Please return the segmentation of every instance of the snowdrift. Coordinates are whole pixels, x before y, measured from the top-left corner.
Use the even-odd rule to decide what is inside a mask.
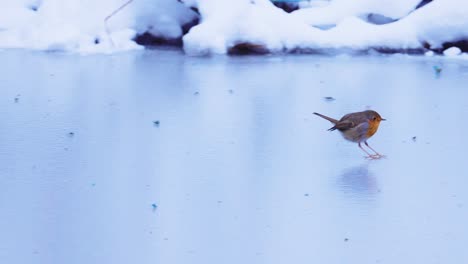
[[[216,53],[220,54],[244,52],[269,53],[274,52],[334,52],[339,51],[366,52],[372,50],[383,52],[423,53],[429,51],[442,54],[445,50],[452,48],[446,55],[455,56],[468,50],[468,1],[448,0],[441,1],[419,0],[362,0],[302,1],[287,12],[268,0],[140,0],[128,1],[124,8],[119,9],[126,1],[110,0],[93,1],[89,0],[6,0],[0,12],[0,48],[23,48],[41,50],[60,50],[85,53],[106,53],[141,48],[145,45],[165,43],[181,45],[187,54],[200,55]]]

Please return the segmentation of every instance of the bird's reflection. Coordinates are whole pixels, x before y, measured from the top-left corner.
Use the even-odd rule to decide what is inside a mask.
[[[379,191],[377,180],[371,171],[369,171],[367,163],[363,165],[355,167],[353,167],[344,171],[339,177],[339,186],[342,191],[347,195],[353,196],[357,198],[371,198],[375,196]]]

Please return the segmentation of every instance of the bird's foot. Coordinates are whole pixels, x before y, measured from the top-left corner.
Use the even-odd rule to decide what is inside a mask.
[[[372,154],[364,157],[367,159],[372,160],[377,160],[383,158],[387,157],[386,156],[378,153],[374,154]]]

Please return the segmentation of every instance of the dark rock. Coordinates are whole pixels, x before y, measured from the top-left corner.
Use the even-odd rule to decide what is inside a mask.
[[[233,55],[239,55],[258,54],[267,54],[271,52],[263,45],[245,42],[241,42],[243,43],[238,43],[228,49],[228,54]]]
[[[272,1],[275,6],[283,10],[288,13],[290,13],[294,11],[299,9],[299,6],[297,2],[293,2],[291,1],[287,2],[287,1],[274,0]]]
[[[457,47],[463,52],[468,52],[468,41],[467,39],[464,39],[460,40],[451,42],[447,42],[442,45],[442,52],[447,49],[453,47]]]
[[[434,0],[423,0],[414,8],[417,9],[418,9],[433,1]]]
[[[182,41],[182,37],[174,38],[166,38],[158,36],[155,36],[150,33],[151,29],[150,27],[147,31],[142,34],[138,34],[134,39],[137,44],[145,46],[157,46],[164,45],[177,46],[181,47],[183,43]],[[197,13],[194,17],[194,19],[189,22],[181,26],[183,32],[182,36],[189,32],[191,28],[199,24],[200,22],[200,15]]]
[[[443,54],[443,51],[449,48],[453,47],[457,47],[463,52],[468,52],[468,39],[461,39],[459,40],[446,42],[442,44],[442,47],[436,48],[432,48],[430,44],[428,42],[424,42],[423,45],[425,49],[431,50],[435,52],[437,54]]]
[[[134,39],[135,42],[140,45],[147,46],[169,45],[174,46],[182,46],[182,39],[180,38],[172,38],[174,39],[165,38],[157,36],[154,36],[148,32],[145,32],[145,33],[137,35]]]
[[[200,17],[198,13],[198,10],[196,10],[196,11],[198,15],[196,18],[189,22],[182,25],[182,27],[183,35],[184,35],[189,32],[191,28],[199,24],[200,22]]]
[[[396,53],[412,55],[421,55],[425,53],[426,51],[425,49],[421,48],[402,49],[395,49],[379,47],[378,47],[371,49],[380,53],[385,54],[396,54]]]

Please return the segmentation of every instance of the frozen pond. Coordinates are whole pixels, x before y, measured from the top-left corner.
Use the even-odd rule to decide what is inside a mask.
[[[0,212],[0,263],[15,263],[188,263],[212,264],[225,263],[468,263],[468,171],[467,166],[468,62],[434,58],[397,56],[387,57],[328,57],[313,55],[294,56],[188,57],[171,49],[109,55],[83,56],[66,54],[0,50]],[[338,118],[347,113],[369,108],[378,111],[386,120],[369,143],[388,158],[375,161],[366,160],[356,144],[345,141],[337,131],[329,133],[330,123],[312,114],[317,112]],[[441,67],[440,76],[436,76],[433,66]]]

